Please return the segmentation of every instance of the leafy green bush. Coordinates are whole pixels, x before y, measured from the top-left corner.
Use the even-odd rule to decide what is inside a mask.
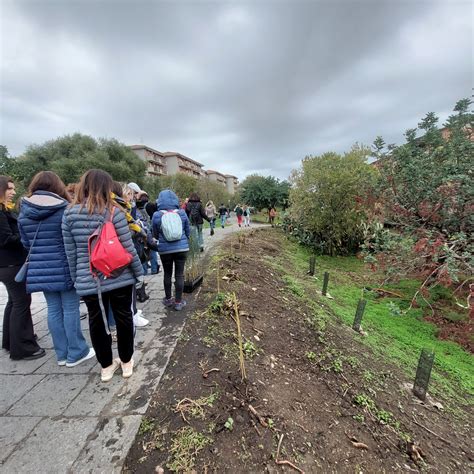
[[[292,185],[289,198],[290,206],[284,218],[283,228],[302,243],[312,247],[321,253],[333,255],[349,253],[357,250],[363,238],[362,225],[366,220],[366,211],[359,205],[375,185],[378,171],[367,163],[369,150],[355,144],[350,152],[341,155],[334,153],[326,153],[320,156],[309,156],[304,159],[299,170],[294,171],[291,179]]]

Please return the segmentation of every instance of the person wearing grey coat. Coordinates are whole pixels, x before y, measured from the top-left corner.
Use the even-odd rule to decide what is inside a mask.
[[[65,249],[73,282],[77,292],[82,297],[88,309],[91,341],[102,369],[101,378],[103,382],[110,381],[115,371],[121,366],[123,378],[131,377],[133,369],[134,334],[132,308],[132,295],[133,287],[143,274],[143,269],[132,240],[125,214],[112,203],[112,177],[103,170],[89,170],[82,177],[76,193],[75,204],[64,212],[62,228]],[[90,237],[105,220],[111,218],[119,240],[124,248],[132,257],[132,263],[117,276],[105,278],[100,272],[97,280],[91,272],[88,245]],[[113,312],[117,329],[117,343],[120,360],[112,358],[112,340],[106,318],[110,308]]]
[[[88,240],[90,236],[109,215],[95,213],[89,216],[86,208],[77,204],[65,210],[62,227],[64,243],[72,280],[74,281],[77,293],[81,296],[93,295],[98,293],[97,282],[90,270],[88,247]],[[143,268],[135,249],[131,236],[127,220],[123,212],[116,208],[113,217],[113,222],[119,239],[124,248],[134,257],[132,263],[118,277],[101,279],[100,286],[103,293],[129,285],[134,285],[143,274]]]

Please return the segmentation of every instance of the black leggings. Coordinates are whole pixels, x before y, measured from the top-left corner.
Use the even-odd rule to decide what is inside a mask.
[[[133,286],[129,285],[124,287],[108,291],[102,294],[102,298],[105,311],[108,314],[110,307],[112,309],[117,329],[117,341],[118,351],[121,361],[125,363],[129,362],[132,357],[134,350],[134,334],[132,308],[132,296]],[[83,299],[88,309],[90,333],[92,344],[99,362],[103,368],[110,366],[113,358],[112,351],[112,339],[109,333],[107,334],[100,306],[98,294],[84,296]]]
[[[184,271],[187,254],[187,250],[186,252],[180,252],[165,254],[160,254],[161,261],[163,266],[164,276],[164,283],[165,295],[167,299],[170,299],[172,295],[171,286],[172,288],[173,263],[174,263],[175,275],[175,302],[181,302],[184,285]]]
[[[0,267],[0,280],[6,287],[8,295],[8,300],[4,310],[3,326],[2,347],[10,352],[11,359],[19,359],[31,355],[40,349],[35,340],[30,309],[31,295],[26,293],[26,286],[25,282],[17,283],[14,279],[21,266],[11,266],[9,267]]]

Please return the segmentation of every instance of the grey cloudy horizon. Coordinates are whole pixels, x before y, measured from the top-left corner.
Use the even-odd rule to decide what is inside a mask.
[[[1,96],[0,141],[15,156],[24,152],[27,146],[77,132],[97,137],[115,138],[128,145],[143,144],[162,151],[177,151],[204,164],[206,168],[243,178],[252,172],[286,179],[305,156],[330,151],[345,152],[356,142],[370,145],[379,134],[389,143],[402,143],[404,130],[414,127],[427,112],[435,112],[443,123],[458,99],[472,96],[473,56],[472,2],[468,1],[398,1],[380,0],[193,2],[82,0],[0,0],[1,36],[0,92]]]

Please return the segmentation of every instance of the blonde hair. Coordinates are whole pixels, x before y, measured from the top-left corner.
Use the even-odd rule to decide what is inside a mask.
[[[127,185],[126,184],[122,186],[122,192],[123,196],[122,196],[125,201],[130,202],[133,200],[134,194],[134,190]]]

